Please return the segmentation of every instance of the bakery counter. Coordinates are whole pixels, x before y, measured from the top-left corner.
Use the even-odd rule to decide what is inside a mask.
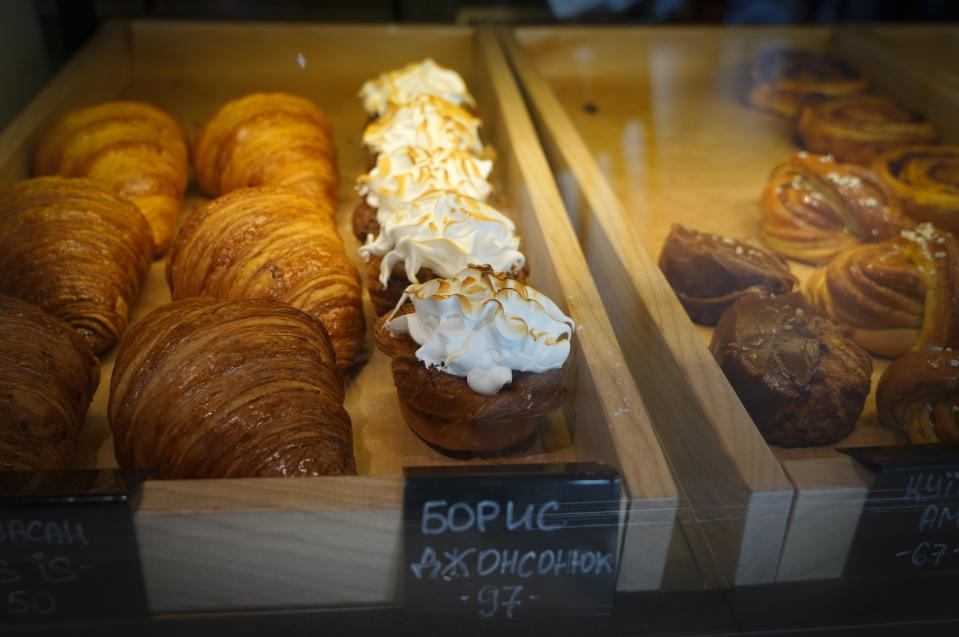
[[[525,93],[571,217],[634,377],[641,386],[655,388],[648,409],[696,514],[688,523],[712,550],[716,581],[739,584],[840,577],[873,479],[869,472],[835,448],[906,444],[905,432],[884,427],[876,419],[875,386],[889,360],[872,355],[871,391],[853,431],[836,444],[790,448],[766,444],[708,349],[714,328],[693,324],[656,263],[673,223],[707,233],[761,245],[759,199],[774,167],[799,149],[791,119],[746,105],[750,64],[771,49],[796,49],[834,55],[875,79],[874,90],[924,114],[937,126],[943,143],[956,143],[954,103],[947,91],[913,91],[919,68],[888,70],[875,54],[878,39],[868,28],[780,27],[752,28],[527,28],[500,33]],[[816,268],[791,259],[789,266],[803,285]]]
[[[192,141],[203,122],[228,100],[254,91],[285,91],[305,96],[325,111],[335,131],[340,177],[336,223],[357,268],[367,277],[351,227],[351,214],[358,201],[353,182],[369,167],[360,139],[367,117],[356,94],[363,81],[409,61],[431,57],[460,72],[474,93],[482,121],[481,135],[497,154],[492,180],[498,207],[515,222],[530,266],[529,283],[552,298],[576,322],[564,408],[540,424],[538,437],[509,454],[461,460],[436,450],[412,433],[402,419],[388,359],[373,343],[370,299],[364,297],[367,330],[360,363],[347,372],[345,408],[352,421],[357,475],[298,479],[266,478],[146,481],[134,515],[150,611],[157,613],[221,610],[397,604],[402,599],[404,467],[556,463],[598,461],[618,469],[622,482],[618,590],[652,590],[697,569],[685,552],[676,549],[675,517],[681,498],[645,407],[648,398],[631,377],[509,67],[493,33],[470,28],[129,21],[106,25],[0,136],[0,184],[5,188],[29,176],[31,158],[42,135],[67,112],[100,101],[121,98],[150,102],[174,115]],[[106,410],[116,347],[103,353],[101,381],[81,433],[72,468],[109,468],[117,465]],[[170,299],[163,259],[155,260],[129,316],[131,325]],[[191,181],[179,221],[209,199]]]

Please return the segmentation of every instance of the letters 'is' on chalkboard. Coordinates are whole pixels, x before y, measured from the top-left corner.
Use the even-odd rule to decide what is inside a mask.
[[[404,604],[407,614],[423,619],[491,622],[564,617],[593,617],[610,613],[615,591],[618,534],[621,521],[620,481],[617,472],[606,465],[591,463],[568,464],[431,468],[407,468],[404,504],[405,573]]]
[[[0,472],[0,626],[28,622],[55,622],[79,620],[127,619],[146,616],[147,611],[143,580],[132,516],[131,498],[137,491],[142,476],[136,472],[123,470],[48,472]]]
[[[940,444],[840,449],[874,472],[874,480],[866,499],[844,572],[844,578],[874,578],[878,576],[936,573],[954,575],[959,574],[959,444]]]

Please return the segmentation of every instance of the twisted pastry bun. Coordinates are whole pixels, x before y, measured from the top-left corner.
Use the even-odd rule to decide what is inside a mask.
[[[264,299],[232,301],[192,298],[162,306],[131,327],[120,346],[111,380],[108,414],[118,463],[123,466],[153,469],[152,477],[165,479],[349,474],[355,472],[350,419],[343,407],[344,385],[334,365],[334,354],[323,326],[315,319],[283,303]]]
[[[36,152],[33,168],[34,175],[60,175],[66,177],[87,177],[135,203],[151,228],[155,257],[166,253],[175,231],[178,215],[188,181],[188,156],[186,135],[180,124],[164,111],[147,103],[131,101],[109,101],[71,112],[46,134]]]
[[[877,386],[876,400],[878,417],[881,423],[892,428],[904,430],[912,443],[959,442],[959,353],[949,348],[930,348],[923,351],[910,353],[894,361],[883,374]]]
[[[743,296],[753,291],[764,291],[774,295],[792,291],[799,279],[792,275],[786,262],[778,256],[764,250],[728,237],[704,233],[674,223],[659,258],[659,267],[692,320],[703,325],[715,325],[727,307]]]
[[[797,136],[802,147],[811,152],[833,155],[842,161],[869,166],[879,154],[890,149],[909,145],[933,143],[938,135],[934,126],[920,114],[883,97],[875,95],[854,95],[829,100],[821,99],[808,99],[801,106],[797,121]]]
[[[126,324],[128,312],[153,258],[153,244],[150,227],[135,205],[89,180],[57,177],[41,177],[20,182],[0,195],[0,292],[28,301],[72,325],[95,352],[101,352],[115,343]]]
[[[877,242],[898,235],[900,227],[896,221],[901,215],[899,202],[882,180],[874,172],[855,165],[837,163],[831,157],[801,152],[775,167],[760,198],[761,228],[763,241],[772,249],[787,257],[814,264],[823,264],[845,249],[862,243]]]
[[[954,234],[959,234],[959,146],[916,146],[887,151],[875,159],[873,168],[901,201],[905,218],[914,223],[927,221]]]
[[[329,204],[288,188],[262,187],[240,189],[213,200],[197,209],[185,222],[170,252],[166,274],[174,299],[202,296],[224,299],[267,298],[285,302],[319,319],[329,333],[336,355],[337,367],[350,367],[363,342],[364,324],[359,274],[347,255],[333,220],[334,212]]]
[[[99,362],[90,347],[70,325],[48,314],[33,304],[0,294],[0,471],[26,471],[60,469],[66,465],[74,450],[77,432],[82,424],[100,377]]]
[[[789,117],[795,116],[803,99],[812,94],[835,97],[860,93],[868,89],[869,81],[862,74],[840,61],[830,57],[800,50],[771,50],[756,59],[750,68],[750,86],[747,97],[748,102],[753,106]]]
[[[937,230],[930,224],[922,224],[913,231],[902,231],[901,236],[878,243],[858,246],[837,255],[827,266],[816,271],[807,283],[805,294],[810,303],[849,331],[852,339],[870,352],[886,357],[895,358],[930,345],[959,347],[959,247],[951,235]]]
[[[332,129],[325,114],[308,99],[287,93],[253,93],[226,103],[204,124],[194,142],[193,155],[196,180],[204,191],[214,197],[247,186],[284,186],[294,188],[315,199],[335,202],[339,179],[336,164],[336,151]]]

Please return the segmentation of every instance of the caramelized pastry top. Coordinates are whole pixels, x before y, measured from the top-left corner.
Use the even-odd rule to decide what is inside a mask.
[[[912,443],[959,442],[959,352],[950,348],[933,347],[907,354],[893,362],[883,374],[877,386],[876,398],[878,419],[886,426],[905,430]]]
[[[869,82],[862,74],[835,58],[801,50],[784,50],[779,49],[766,52],[754,61],[750,73],[750,89],[748,98],[751,104],[760,108],[777,112],[790,118],[797,113],[800,102],[809,94],[836,96],[860,93],[866,89]]]
[[[365,111],[372,117],[380,117],[393,105],[405,104],[422,95],[430,95],[438,97],[457,106],[475,106],[475,102],[461,76],[451,69],[438,65],[433,59],[427,58],[420,62],[412,62],[400,68],[380,74],[377,78],[365,82],[359,92]]]
[[[408,287],[396,308],[401,308],[408,299],[415,307],[412,313],[400,314],[396,311],[387,319],[386,328],[393,334],[408,334],[420,346],[415,356],[426,365],[457,376],[465,376],[471,389],[478,394],[492,395],[511,380],[514,371],[538,373],[561,367],[569,354],[574,323],[549,298],[530,287],[483,267],[468,267],[453,277],[435,279]]]
[[[783,259],[765,250],[731,238],[702,232],[676,224],[671,229],[660,256],[659,266],[693,321],[708,325],[714,325],[725,309],[748,291],[759,289],[776,295],[791,291],[798,283]]]
[[[888,151],[876,158],[873,168],[901,200],[905,215],[911,221],[916,223],[926,221],[932,222],[936,226],[955,234],[959,233],[959,146],[913,146]]]
[[[456,149],[481,154],[484,148],[479,136],[480,120],[463,109],[434,96],[424,95],[406,104],[392,107],[386,114],[366,127],[363,134],[363,143],[374,153],[390,152],[403,147],[420,147],[430,149]]]

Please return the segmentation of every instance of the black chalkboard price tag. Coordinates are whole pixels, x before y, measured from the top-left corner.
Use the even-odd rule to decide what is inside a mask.
[[[408,616],[438,620],[467,619],[472,622],[520,622],[527,619],[601,615],[610,613],[615,589],[618,532],[621,521],[620,482],[616,471],[604,465],[591,463],[406,469],[405,512],[405,579],[404,604]]]
[[[869,491],[844,571],[845,578],[873,578],[880,576],[937,573],[945,575],[959,573],[959,444],[927,445],[841,449],[875,473],[875,480]]]
[[[28,622],[61,622],[142,617],[147,614],[144,587],[132,517],[131,498],[139,487],[140,474],[122,470],[109,471],[91,470],[54,472],[0,473],[0,630]]]

